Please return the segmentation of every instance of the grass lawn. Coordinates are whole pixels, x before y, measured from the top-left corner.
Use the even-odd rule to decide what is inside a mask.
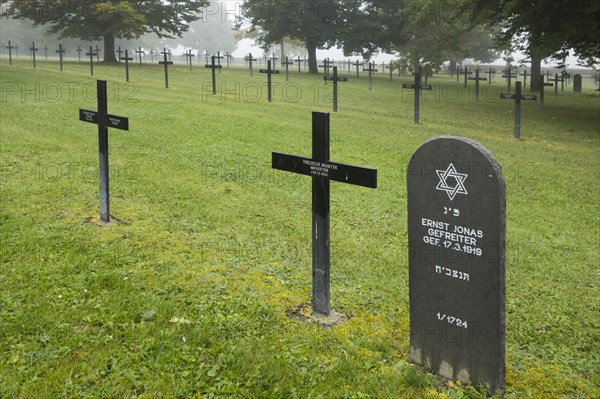
[[[218,73],[219,95],[211,96],[210,70],[173,66],[165,90],[163,67],[131,65],[131,83],[126,85],[124,66],[96,65],[93,79],[87,65],[69,61],[61,74],[57,61],[40,61],[36,70],[23,57],[10,67],[5,58],[0,61],[0,398],[484,398],[484,390],[444,381],[409,363],[406,167],[412,153],[429,138],[440,135],[458,135],[474,139],[490,149],[503,167],[507,188],[507,388],[504,398],[599,399],[600,393],[600,100],[590,80],[584,80],[584,94],[573,94],[571,85],[557,96],[547,87],[545,110],[534,103],[523,103],[522,140],[513,139],[514,102],[498,99],[496,89],[487,89],[479,103],[448,76],[430,78],[436,90],[423,96],[420,125],[413,124],[412,95],[403,94],[400,84],[413,78],[378,75],[370,92],[365,75],[340,84],[339,112],[331,116],[331,157],[334,161],[378,168],[379,189],[373,190],[332,182],[331,193],[332,307],[350,317],[330,330],[286,316],[287,311],[311,300],[311,185],[308,177],[270,170],[271,151],[311,156],[311,111],[331,111],[331,84],[325,87],[321,77],[292,72],[286,85],[283,74],[275,77],[274,103],[267,103],[266,76],[231,68]],[[130,131],[110,130],[111,213],[119,222],[103,228],[87,220],[98,215],[97,127],[78,121],[78,108],[96,109],[95,77],[109,81],[109,113],[129,117]]]

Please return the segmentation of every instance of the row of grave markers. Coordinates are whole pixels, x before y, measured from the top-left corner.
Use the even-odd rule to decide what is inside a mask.
[[[492,154],[481,145],[469,139],[448,136],[430,139],[413,154],[407,171],[410,332],[410,359],[415,363],[433,370],[442,377],[470,384],[485,384],[491,394],[505,390],[505,311],[506,189],[501,168]],[[330,113],[312,112],[312,158],[272,151],[271,164],[273,169],[310,176],[312,180],[312,309],[316,313],[329,318],[331,312],[330,205],[330,182],[335,181],[375,189],[379,183],[376,169],[333,162],[330,158]],[[79,109],[79,120],[98,125],[100,198],[100,221],[111,223],[110,210],[108,128],[129,130],[129,118],[108,114],[106,80],[97,82],[98,111]],[[214,55],[210,66],[214,72],[217,66]]]

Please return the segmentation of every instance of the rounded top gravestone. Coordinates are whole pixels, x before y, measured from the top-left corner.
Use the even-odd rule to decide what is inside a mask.
[[[505,381],[505,236],[506,190],[501,167],[491,153],[477,142],[461,137],[444,136],[430,139],[416,151],[410,161],[407,174],[408,196],[408,217],[411,360],[433,370],[443,377],[469,384],[485,384],[492,393],[504,391]]]

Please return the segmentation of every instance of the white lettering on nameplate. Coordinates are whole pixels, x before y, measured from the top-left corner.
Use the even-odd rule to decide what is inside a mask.
[[[437,313],[437,319],[441,321],[445,321],[452,325],[459,327],[462,327],[466,329],[468,328],[468,323],[466,320],[462,320],[455,317],[440,313]]]
[[[481,239],[485,236],[482,230],[430,219],[426,218],[422,218],[422,226],[427,228],[426,233],[423,237],[423,241],[428,244],[441,247],[459,252],[463,252],[469,254],[473,254],[477,256],[482,256],[483,252],[478,246],[478,239]]]
[[[466,281],[469,281],[470,277],[468,273],[466,273],[445,267],[440,266],[436,265],[435,268],[436,273],[440,274],[444,274],[446,276]]]
[[[310,166],[311,175],[314,176],[324,177],[328,177],[329,173],[329,170],[335,170],[339,169],[337,165],[330,164],[323,162],[316,161],[310,160],[303,160],[303,164]]]

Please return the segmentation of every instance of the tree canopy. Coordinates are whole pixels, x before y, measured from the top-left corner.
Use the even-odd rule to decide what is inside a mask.
[[[14,18],[31,20],[35,26],[46,25],[50,34],[58,34],[60,38],[78,38],[89,41],[104,40],[104,60],[108,62],[116,62],[114,48],[115,38],[124,39],[138,38],[146,33],[154,33],[159,37],[171,38],[182,35],[189,28],[189,23],[197,19],[200,8],[207,4],[208,0],[169,1],[155,0],[127,0],[72,2],[62,2],[51,0],[31,0],[23,1],[1,0],[5,10],[1,16]]]

